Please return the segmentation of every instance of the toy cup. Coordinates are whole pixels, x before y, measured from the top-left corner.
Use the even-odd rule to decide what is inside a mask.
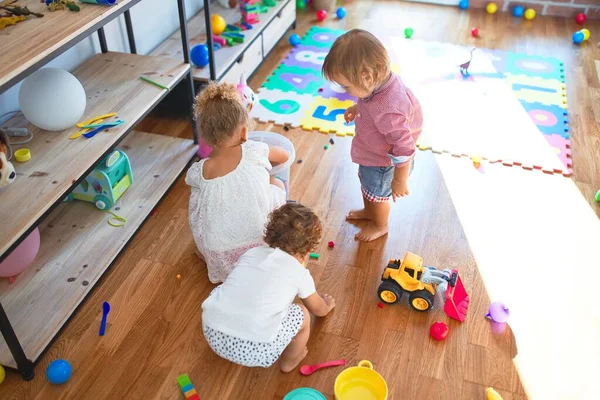
[[[370,361],[364,360],[359,362],[357,366],[346,369],[337,376],[334,386],[335,400],[388,400],[388,389],[387,384],[383,377],[373,369],[373,365]]]

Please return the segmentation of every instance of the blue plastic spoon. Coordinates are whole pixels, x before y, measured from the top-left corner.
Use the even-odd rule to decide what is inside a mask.
[[[104,302],[103,305],[103,313],[99,334],[100,336],[104,336],[106,330],[107,318],[108,314],[110,310],[110,305],[108,302]]]

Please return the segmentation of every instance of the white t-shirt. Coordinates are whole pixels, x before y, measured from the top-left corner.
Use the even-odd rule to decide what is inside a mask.
[[[269,149],[267,144],[250,140],[242,145],[242,154],[240,162],[236,169],[224,176],[211,179],[204,179],[203,172],[204,159],[192,165],[186,174],[186,183],[192,187],[189,205],[189,214],[190,224],[195,242],[206,261],[210,281],[214,283],[223,282],[241,255],[251,248],[264,244],[263,238],[265,226],[269,212],[286,203],[286,194],[284,190],[270,183],[269,172],[271,165],[268,158]]]
[[[264,343],[272,342],[276,337],[289,307],[297,295],[303,299],[315,293],[315,286],[310,272],[295,258],[282,250],[261,246],[249,250],[241,257],[233,270],[222,285],[218,286],[202,304],[203,313],[202,318],[204,325],[221,332],[241,339]]]

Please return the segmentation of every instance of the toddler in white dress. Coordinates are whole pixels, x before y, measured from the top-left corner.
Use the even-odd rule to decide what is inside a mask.
[[[235,85],[224,83],[217,84],[211,83],[196,99],[195,113],[200,133],[205,142],[214,148],[210,157],[193,164],[187,173],[186,182],[192,188],[189,206],[190,224],[197,247],[206,262],[210,281],[214,283],[223,282],[242,254],[251,248],[263,245],[263,235],[268,215],[273,210],[286,202],[285,186],[281,181],[268,175],[271,167],[288,161],[289,153],[281,148],[247,140],[251,120]]]

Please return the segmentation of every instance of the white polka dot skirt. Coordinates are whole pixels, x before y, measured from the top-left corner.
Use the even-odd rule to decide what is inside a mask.
[[[267,368],[271,366],[278,360],[282,353],[299,331],[302,325],[304,317],[302,310],[297,304],[292,304],[288,309],[288,314],[283,318],[281,329],[273,342],[267,343],[257,342],[240,339],[213,329],[203,324],[203,329],[204,335],[209,345],[216,354],[225,359],[237,364],[249,367],[260,367]]]

